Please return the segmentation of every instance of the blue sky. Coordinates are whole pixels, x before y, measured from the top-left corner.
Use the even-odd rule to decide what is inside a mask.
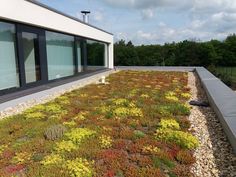
[[[42,3],[76,17],[82,19],[80,12],[82,10],[89,10],[92,12],[90,16],[90,23],[114,34],[115,41],[122,39],[127,41],[131,40],[135,45],[148,44],[161,44],[174,41],[178,42],[187,39],[194,39],[204,41],[212,39],[212,38],[222,40],[228,35],[236,32],[236,0],[95,0],[38,0]]]

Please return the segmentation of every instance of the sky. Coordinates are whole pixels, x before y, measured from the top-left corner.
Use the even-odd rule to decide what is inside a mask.
[[[131,40],[135,45],[150,44],[159,44],[170,43],[174,41],[177,42],[184,40],[194,40],[207,41],[213,39],[223,40],[230,34],[236,33],[236,0],[38,0],[40,2],[56,9],[72,16],[82,19],[81,10],[89,10],[91,11],[89,23],[114,34],[115,41],[122,39],[126,41]]]

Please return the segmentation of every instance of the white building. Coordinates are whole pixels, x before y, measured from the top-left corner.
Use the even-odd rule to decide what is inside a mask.
[[[33,86],[37,86],[59,80],[77,76],[82,73],[100,70],[108,68],[113,68],[113,36],[112,34],[76,19],[35,1],[23,0],[1,0],[0,13],[0,95],[7,93],[25,89]]]

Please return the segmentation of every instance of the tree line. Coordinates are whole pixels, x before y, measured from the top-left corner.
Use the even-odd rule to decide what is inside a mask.
[[[177,43],[173,42],[162,45],[148,45],[134,46],[131,41],[127,42],[123,40],[118,41],[114,45],[114,57],[116,66],[202,66],[206,67],[217,66],[236,66],[236,35],[231,33],[225,40],[221,41],[217,40],[213,40],[205,42],[194,40],[185,40]]]

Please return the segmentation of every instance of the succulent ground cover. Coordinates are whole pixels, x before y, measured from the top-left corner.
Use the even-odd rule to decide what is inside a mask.
[[[190,96],[187,85],[188,77],[187,73],[179,72],[156,72],[152,71],[148,72],[140,71],[122,71],[111,75],[107,78],[108,84],[104,85],[98,84],[89,85],[81,89],[67,93],[46,104],[36,106],[27,110],[21,114],[4,119],[0,121],[0,176],[25,176],[48,177],[60,176],[63,177],[90,177],[94,176],[103,177],[154,177],[169,176],[173,177],[178,176],[191,176],[190,167],[195,161],[193,154],[194,149],[198,146],[198,141],[189,130],[190,125],[188,118],[190,112],[190,108],[186,103]]]

